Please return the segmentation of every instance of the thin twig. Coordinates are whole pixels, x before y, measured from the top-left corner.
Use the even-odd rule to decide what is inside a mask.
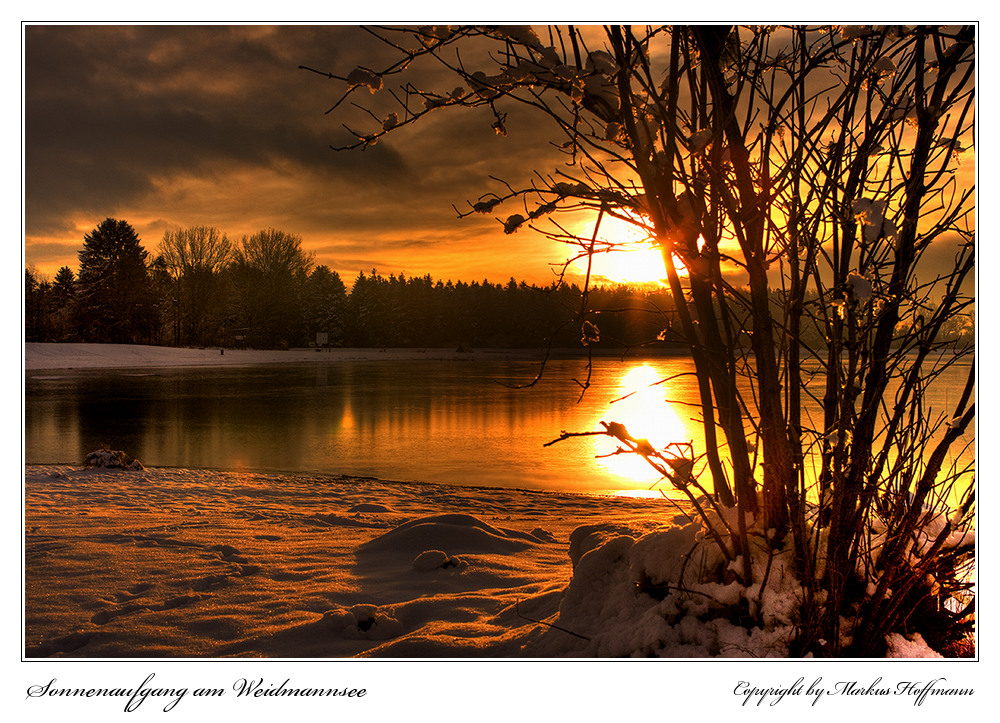
[[[515,605],[515,613],[521,618],[530,622],[543,625],[582,639],[587,641],[591,641],[591,638],[567,629],[555,624],[544,621],[531,618],[522,614],[519,609],[519,599],[517,599]]]

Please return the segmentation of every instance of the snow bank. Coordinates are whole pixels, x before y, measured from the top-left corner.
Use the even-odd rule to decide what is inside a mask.
[[[929,648],[919,633],[915,633],[908,638],[896,633],[891,633],[887,639],[889,649],[886,658],[905,658],[909,659],[928,658],[941,658],[941,655]]]
[[[732,550],[724,550],[700,520],[679,514],[657,529],[638,534],[626,525],[605,523],[581,526],[571,534],[569,551],[574,573],[561,599],[558,614],[547,631],[524,648],[528,654],[550,657],[783,657],[791,655],[803,590],[794,576],[793,542],[789,539],[778,550],[770,547],[768,531],[751,527],[749,539],[754,584],[744,585],[739,578],[743,567],[741,557],[732,558]],[[897,635],[888,638],[890,656],[910,658],[939,657],[918,634],[907,638]],[[841,629],[847,645],[853,622],[849,615],[841,618]]]
[[[550,656],[568,655],[591,657],[653,657],[786,656],[792,631],[790,625],[772,624],[748,631],[745,620],[735,624],[726,618],[744,593],[741,585],[735,581],[725,584],[699,581],[724,577],[726,560],[706,537],[701,524],[681,515],[664,526],[639,537],[617,533],[605,526],[578,529],[573,535],[582,542],[575,548],[571,541],[571,555],[582,551],[559,608],[558,627],[550,630],[533,647],[533,652]],[[559,629],[572,630],[572,638]],[[601,542],[587,549],[596,539]]]

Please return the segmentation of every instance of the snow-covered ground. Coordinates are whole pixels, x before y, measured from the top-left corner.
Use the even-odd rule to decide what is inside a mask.
[[[103,668],[57,668],[57,659],[238,660],[265,658],[282,667],[274,668],[151,668],[160,676],[231,686],[234,679],[264,677],[271,687],[293,674],[301,684],[358,684],[381,692],[381,704],[397,716],[411,710],[406,693],[426,710],[451,710],[453,704],[479,706],[487,697],[502,696],[478,718],[499,721],[538,701],[587,720],[614,715],[704,714],[703,695],[715,696],[723,710],[758,708],[756,699],[744,706],[738,685],[788,687],[802,676],[869,683],[888,674],[887,683],[944,675],[938,669],[872,668],[854,671],[813,660],[810,668],[716,668],[668,662],[664,668],[622,666],[622,657],[709,659],[787,657],[792,599],[782,558],[776,557],[764,588],[755,586],[757,627],[736,626],[712,611],[741,587],[732,581],[688,585],[688,592],[670,595],[664,583],[719,564],[698,526],[672,501],[388,482],[369,479],[178,469],[89,469],[60,466],[24,467],[24,655],[37,666],[24,680],[41,684],[52,678],[101,681]],[[75,345],[27,345],[24,362],[29,369],[200,364],[224,355],[227,363],[238,363],[234,352]],[[329,675],[289,662],[319,659],[441,661],[445,667],[331,668]],[[919,638],[898,638],[889,652],[909,659],[936,656]],[[316,352],[259,352],[253,363],[269,363]],[[583,658],[593,667],[567,668],[552,661]],[[510,667],[511,662],[541,660],[543,667]],[[811,701],[800,697],[790,710],[801,714]],[[376,358],[388,353],[370,349],[357,358]],[[71,713],[74,699],[65,699],[60,710]],[[931,710],[954,703],[942,697]],[[965,679],[951,668],[951,683]]]
[[[161,656],[388,656],[392,657],[521,656],[549,630],[533,621],[554,617],[572,573],[569,540],[574,529],[598,520],[632,530],[638,536],[677,514],[666,502],[330,478],[169,469],[136,471],[30,466],[26,472],[26,647],[28,656],[136,657]],[[555,631],[568,645],[548,645],[555,653],[572,651],[581,638]]]
[[[134,470],[28,467],[25,480],[26,654],[30,657],[268,656],[287,658],[362,656],[415,657],[788,657],[797,590],[782,571],[788,561],[778,558],[764,588],[752,589],[754,625],[732,624],[723,612],[737,603],[743,587],[734,579],[704,584],[697,580],[702,571],[726,566],[693,517],[670,501],[382,482],[373,480],[176,469]],[[935,653],[913,638],[894,646],[907,657],[935,657]],[[679,583],[689,592],[667,594]]]

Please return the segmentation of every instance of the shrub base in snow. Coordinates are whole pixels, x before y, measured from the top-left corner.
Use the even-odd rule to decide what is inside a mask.
[[[571,534],[569,552],[575,568],[553,625],[530,647],[530,654],[546,656],[623,657],[787,657],[794,654],[796,638],[800,631],[804,588],[795,576],[792,540],[773,546],[766,530],[750,527],[749,536],[753,585],[743,585],[736,574],[743,569],[741,558],[728,559],[702,522],[680,515],[668,526],[640,535],[620,526],[603,524],[580,527]],[[918,634],[903,636],[893,632],[886,640],[890,657],[940,657]],[[840,628],[846,645],[854,625],[852,611],[842,614]],[[814,596],[821,600],[825,592],[816,589]]]

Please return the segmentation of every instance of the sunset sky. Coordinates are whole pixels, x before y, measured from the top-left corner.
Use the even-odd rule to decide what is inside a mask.
[[[130,222],[152,255],[166,231],[202,225],[219,228],[233,241],[268,227],[299,235],[316,261],[338,271],[349,285],[359,271],[461,280],[550,282],[572,249],[526,229],[505,236],[500,219],[525,210],[515,201],[459,220],[453,205],[465,210],[485,193],[505,190],[491,175],[517,186],[531,182],[534,172],[549,173],[564,166],[567,158],[549,142],[555,137],[550,119],[511,107],[506,138],[495,133],[490,108],[447,108],[399,129],[366,150],[336,152],[330,148],[357,140],[341,124],[371,131],[374,119],[347,104],[327,115],[345,85],[298,67],[346,75],[356,67],[387,68],[399,55],[357,25],[26,25],[24,29],[25,263],[50,279],[63,264],[76,271],[84,236],[108,216]],[[596,281],[648,281],[663,276],[662,262],[654,253],[614,255],[632,262],[596,266]],[[408,78],[442,93],[458,82],[432,61],[412,67]],[[954,257],[954,242],[934,243],[922,262],[931,268]],[[558,219],[571,231],[589,235],[594,220],[591,215]],[[609,241],[635,240],[605,221],[600,237]],[[957,171],[971,183],[975,164],[967,163]],[[351,97],[365,102],[370,96],[364,91]]]
[[[465,207],[485,192],[502,189],[489,175],[516,183],[528,180],[533,169],[549,170],[564,161],[551,145],[543,122],[509,122],[506,139],[490,128],[494,119],[488,108],[440,111],[364,151],[336,152],[329,147],[346,139],[341,116],[326,114],[343,85],[298,68],[299,64],[345,74],[357,66],[382,66],[395,56],[357,26],[30,26],[25,26],[25,263],[51,278],[63,264],[76,271],[84,236],[106,217],[124,219],[135,227],[146,249],[153,253],[166,230],[205,225],[219,228],[233,240],[268,227],[301,235],[304,247],[350,282],[359,270],[433,276],[437,279],[506,281],[510,277],[543,284],[554,279],[553,266],[566,258],[567,248],[528,230],[506,236],[498,219],[522,209],[502,206],[493,213],[459,219],[452,206]]]

